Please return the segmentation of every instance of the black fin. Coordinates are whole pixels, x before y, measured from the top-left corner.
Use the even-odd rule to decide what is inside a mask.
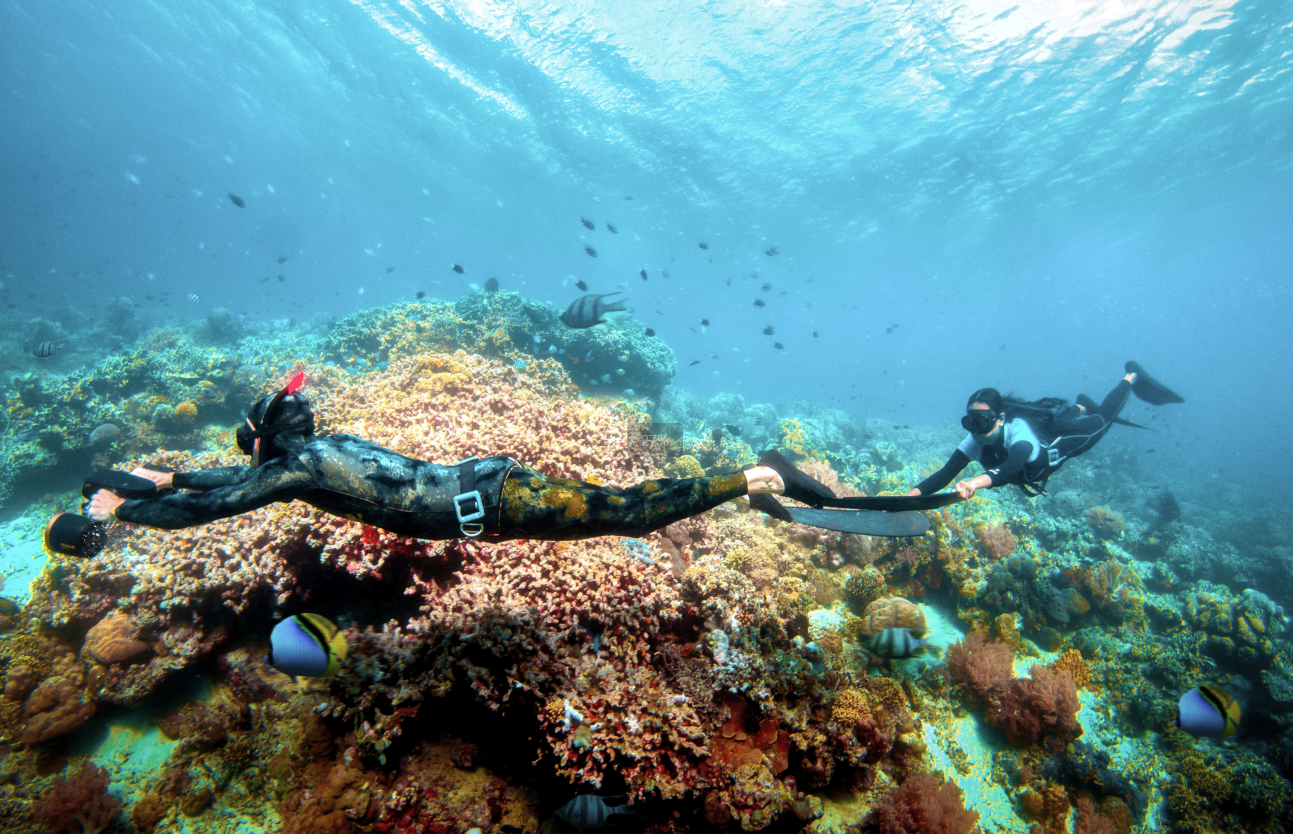
[[[783,496],[816,507],[821,507],[823,499],[836,499],[835,494],[823,484],[797,469],[779,453],[774,449],[768,449],[761,454],[758,464],[773,469],[782,479],[785,485]]]
[[[778,520],[790,523],[794,521],[790,513],[773,495],[765,493],[748,495],[751,508],[764,513]]]
[[[1136,373],[1136,378],[1132,385],[1132,392],[1137,398],[1154,405],[1159,405],[1185,402],[1184,398],[1152,378],[1139,364],[1133,361],[1128,361],[1125,365],[1125,370],[1129,373]]]
[[[1093,414],[1097,412],[1099,405],[1094,399],[1084,394],[1079,394],[1076,399],[1077,404],[1084,407],[1084,416]],[[1113,423],[1146,430],[1153,430],[1148,427],[1120,417],[1114,417]]]

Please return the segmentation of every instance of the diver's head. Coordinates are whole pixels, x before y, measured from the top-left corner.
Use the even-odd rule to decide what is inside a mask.
[[[976,443],[982,446],[991,445],[997,438],[1004,421],[1003,401],[999,392],[993,388],[983,388],[973,393],[967,402],[966,413],[960,423],[973,437]]]
[[[314,432],[314,417],[308,400],[296,391],[304,384],[304,374],[298,372],[283,389],[270,396],[262,397],[253,404],[243,424],[236,431],[236,441],[240,449],[252,457],[251,466],[257,466],[263,462],[293,451],[308,443]]]

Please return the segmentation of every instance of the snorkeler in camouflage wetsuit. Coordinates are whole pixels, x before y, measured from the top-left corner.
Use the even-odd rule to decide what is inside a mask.
[[[132,473],[152,480],[160,487],[193,491],[127,501],[104,489],[92,495],[88,515],[98,520],[115,519],[165,529],[183,528],[229,517],[274,503],[301,500],[324,511],[408,537],[437,540],[476,535],[488,540],[530,539],[567,540],[607,535],[640,536],[743,495],[779,494],[817,506],[833,492],[793,467],[774,451],[765,452],[758,465],[730,474],[696,478],[651,480],[623,490],[545,476],[508,457],[495,456],[448,466],[416,460],[349,434],[314,438],[314,417],[307,399],[297,392],[303,378],[299,373],[283,390],[255,402],[236,436],[239,447],[253,459],[250,465],[174,474],[141,468]]]

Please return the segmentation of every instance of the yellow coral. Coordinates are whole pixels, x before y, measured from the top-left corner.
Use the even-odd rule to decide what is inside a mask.
[[[872,718],[872,712],[866,696],[860,690],[849,688],[839,692],[832,710],[832,719],[838,723],[850,726],[859,721],[864,721]]]
[[[187,400],[180,403],[176,406],[174,414],[177,420],[190,420],[196,417],[198,412],[197,406],[191,401]]]
[[[1093,685],[1090,666],[1077,649],[1069,649],[1048,666],[1051,672],[1068,671],[1072,677],[1075,685],[1080,689],[1094,689]]]
[[[680,478],[692,478],[704,476],[704,469],[696,458],[691,455],[682,455],[668,465],[667,471],[671,477]]]

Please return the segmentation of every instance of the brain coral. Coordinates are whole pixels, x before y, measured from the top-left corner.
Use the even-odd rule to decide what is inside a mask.
[[[114,614],[105,618],[87,631],[84,649],[93,658],[106,665],[118,663],[128,663],[143,659],[152,653],[149,644],[133,639],[137,629],[127,614]]]
[[[868,605],[863,615],[860,633],[864,636],[869,637],[889,628],[909,628],[913,629],[924,628],[926,624],[926,615],[920,606],[905,599],[897,597],[886,597],[876,600]]]

